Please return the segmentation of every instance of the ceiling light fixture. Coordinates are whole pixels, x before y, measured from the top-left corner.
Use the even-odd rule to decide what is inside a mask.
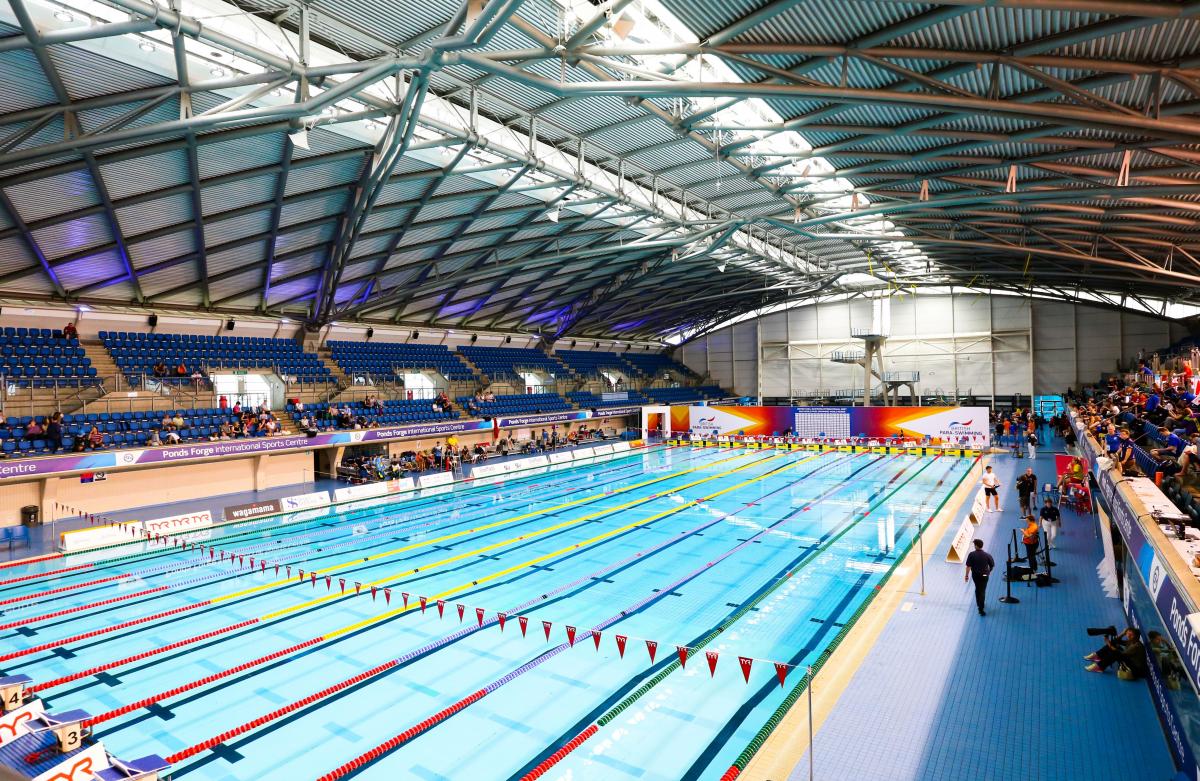
[[[220,78],[226,76],[226,71],[222,68],[218,66],[213,66],[210,70],[211,75],[215,77]]]
[[[142,40],[139,44],[139,48],[146,52],[150,53],[156,51],[156,47],[153,42],[146,40]]]
[[[60,9],[54,12],[54,17],[63,22],[69,23],[73,21],[75,16],[65,9]]]
[[[302,129],[288,134],[289,139],[291,140],[294,146],[307,150],[309,149],[308,131],[304,129]]]
[[[717,269],[719,273],[724,273],[726,269],[726,263],[722,262],[717,263]]]

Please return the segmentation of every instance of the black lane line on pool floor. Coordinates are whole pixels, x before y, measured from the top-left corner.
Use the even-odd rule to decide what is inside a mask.
[[[368,632],[372,629],[411,614],[407,613],[395,616],[379,623],[336,638],[330,641],[274,662],[262,667],[257,667],[254,672],[248,672],[243,675],[228,679],[228,683],[222,685],[230,685],[247,680],[255,674],[280,667],[288,662],[328,648],[343,639],[357,636]],[[336,701],[342,697],[386,676],[398,669],[402,669],[408,665],[474,634],[470,633],[453,639],[444,645],[406,661],[402,664],[382,674],[340,692],[322,701],[322,703]],[[241,739],[232,745],[243,745],[252,741],[256,738],[290,722],[303,715],[305,711],[300,711]],[[510,584],[529,576],[533,572],[527,572],[476,591],[465,592],[464,596],[473,595],[504,584]],[[543,604],[551,604],[587,589],[596,583],[596,579],[592,579],[589,583],[579,585],[570,592],[558,596]],[[151,716],[144,714],[102,733],[97,733],[98,737],[114,732],[144,721]],[[205,758],[197,760],[180,771],[176,771],[175,775],[180,775],[189,771],[196,766],[206,764],[212,759],[206,754]],[[201,692],[176,702],[174,707],[200,699],[206,694],[213,692]],[[761,478],[786,469],[795,466],[797,462],[790,462],[759,476]],[[670,547],[687,538],[681,537],[677,540],[671,540],[653,553],[656,553]],[[612,540],[620,539],[634,530],[609,538],[598,545],[603,545]],[[560,561],[586,552],[582,550],[570,553]],[[622,571],[637,562],[632,562],[618,570],[613,570],[607,574],[612,574],[618,571]],[[817,471],[815,469],[799,479],[805,479]],[[799,480],[788,483],[788,488]],[[649,560],[649,555],[638,561]],[[758,459],[763,462],[769,459]],[[595,548],[590,548],[586,550],[595,550]]]
[[[520,779],[556,752],[566,742],[587,728],[614,706],[675,661],[674,657],[668,655],[630,679],[564,732],[509,778]],[[725,603],[734,609],[691,640],[685,647],[695,646],[722,624],[744,609],[745,605],[754,601],[775,588],[781,578],[820,551],[821,545],[827,540],[857,525],[863,519],[851,516],[840,529],[831,529],[817,539],[816,543],[802,547],[800,553],[768,579],[746,599],[739,603]],[[868,467],[882,461],[873,461],[842,480],[839,488]],[[811,500],[785,516],[784,521],[803,512],[803,507],[810,505]],[[870,500],[887,491],[891,481],[872,493]]]
[[[140,670],[149,668],[166,661],[180,657],[192,651],[216,646],[225,640],[236,638],[243,638],[254,632],[279,626],[285,622],[297,617],[304,616],[329,606],[339,604],[336,602],[330,602],[319,605],[316,605],[307,609],[293,613],[268,623],[258,623],[237,632],[195,645],[190,645],[178,653],[160,658],[156,658],[152,661],[147,662],[135,668],[127,668],[130,670]],[[187,616],[206,613],[210,610],[218,608],[222,605],[233,605],[252,598],[258,595],[250,595],[245,598],[221,603],[202,610],[197,611],[175,618],[170,619],[165,622],[141,626],[131,631],[121,635],[115,636],[118,638],[127,637],[140,631],[153,628],[159,628],[169,625],[178,621],[186,620]],[[543,540],[552,538],[561,534],[568,533],[577,527],[570,528],[556,531],[546,536],[519,546],[523,548],[528,545],[539,543]],[[65,696],[69,693],[77,693],[85,690],[93,683],[89,683],[58,693],[57,697]],[[84,645],[74,646],[78,649],[84,649],[93,647],[114,638],[108,636],[106,640]],[[746,468],[771,460],[770,458],[761,458],[751,461],[741,468]],[[382,625],[402,616],[396,616],[378,623],[359,631],[368,631],[376,626]],[[75,656],[72,652],[59,648],[50,652],[48,656],[54,656],[60,651]],[[588,548],[568,554],[568,557],[582,554],[585,550],[592,550]],[[288,655],[288,659],[296,658],[305,655],[309,652],[307,651],[295,656]],[[600,522],[600,519],[591,519],[582,523],[587,524]],[[454,567],[454,571],[468,567],[470,563]],[[627,507],[620,510],[614,510],[610,512],[622,512],[631,508]],[[646,501],[655,498],[661,495],[655,495],[647,497]],[[37,657],[36,662],[44,661],[45,657]],[[441,573],[449,570],[436,570],[431,572]],[[623,534],[609,539],[618,539],[625,534]],[[548,514],[543,514],[538,518],[546,518]],[[565,508],[556,512],[561,512],[571,508]],[[517,577],[523,577],[530,573],[525,573]],[[358,633],[352,633],[345,636],[352,636]],[[468,594],[478,593],[476,592],[464,592]],[[485,590],[491,587],[487,587],[479,591]],[[511,581],[501,581],[502,583]],[[405,583],[410,582],[406,580]]]

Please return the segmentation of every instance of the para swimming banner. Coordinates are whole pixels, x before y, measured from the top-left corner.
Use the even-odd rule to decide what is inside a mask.
[[[956,442],[965,439],[973,445],[986,445],[989,440],[988,409],[982,407],[815,407],[753,406],[681,406],[671,408],[671,428],[673,432],[712,436],[724,435],[783,436],[789,432],[796,437],[828,438],[863,437],[878,438],[897,436],[922,438],[926,436]]]

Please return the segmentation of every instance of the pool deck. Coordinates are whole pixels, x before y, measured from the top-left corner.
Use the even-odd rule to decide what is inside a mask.
[[[1085,672],[1083,656],[1097,647],[1084,628],[1124,622],[1120,602],[1103,595],[1094,567],[1102,557],[1094,521],[1066,512],[1054,557],[1060,583],[1048,588],[1013,584],[1019,604],[1001,604],[1004,580],[997,575],[989,588],[986,618],[976,614],[972,588],[963,582],[963,566],[944,562],[949,540],[970,508],[967,502],[940,537],[927,537],[926,595],[921,597],[915,576],[905,587],[872,646],[859,648],[859,666],[842,689],[829,665],[816,676],[814,690],[837,698],[824,714],[817,705],[812,778],[864,781],[960,781],[965,778],[1034,781],[1087,781],[1126,778],[1142,781],[1169,781],[1175,772],[1146,684]],[[809,778],[806,707],[803,698],[781,727],[791,733],[776,736],[747,767],[740,779],[802,781]],[[989,513],[976,532],[1002,568],[1006,544],[1019,519],[1015,479],[1031,462],[997,454],[989,458],[1002,483],[1000,513]],[[1042,449],[1034,466],[1040,485],[1053,480],[1053,449]]]

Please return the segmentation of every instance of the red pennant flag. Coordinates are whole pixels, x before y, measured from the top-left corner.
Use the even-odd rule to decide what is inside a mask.
[[[681,668],[685,668],[688,654],[688,648],[683,646],[676,646],[679,659],[681,664]]]
[[[650,658],[651,663],[653,663],[656,654],[657,642],[650,640],[645,641]]]
[[[457,614],[459,618],[460,622],[462,622],[464,617],[465,609],[465,605],[461,603],[457,603],[456,606]]]
[[[330,576],[325,576],[325,580],[327,587],[327,591],[331,590],[332,581],[332,577]]]
[[[776,674],[781,687],[784,686],[786,677],[789,671],[788,665],[776,661],[774,664]]]
[[[747,657],[739,656],[738,660],[745,680],[748,684],[749,677],[753,662],[753,658]]]
[[[520,627],[521,629],[522,637],[526,636],[527,627],[528,623],[528,618],[524,616],[519,616],[518,618]]]
[[[344,594],[345,592],[345,578],[339,578],[338,580],[340,588],[341,593]]]
[[[290,579],[291,573],[292,568],[288,565],[287,564],[286,569],[287,578]]]
[[[251,570],[254,566],[254,557],[250,556],[252,557],[249,557],[250,566]]]
[[[215,558],[215,553],[214,549],[210,547],[209,552],[210,560]],[[222,561],[224,557],[222,553]]]
[[[592,634],[596,650],[598,651],[600,646],[601,638],[601,632],[597,630],[593,630]]]
[[[274,570],[276,577],[279,573],[280,569],[280,566],[277,562],[274,566]],[[290,577],[290,567],[289,569],[289,579]]]
[[[423,596],[419,596],[419,601],[421,612],[424,613],[427,605],[427,597]]]
[[[239,566],[244,566],[244,556],[239,555],[238,558],[239,562]]]
[[[298,573],[300,580],[303,580],[305,576],[305,573],[303,569],[298,569]]]
[[[623,658],[627,641],[627,636],[617,634],[615,639],[619,652],[619,656]]]
[[[718,652],[714,651],[708,651],[706,654],[706,658],[710,672],[710,677],[715,677],[715,669],[718,659]]]
[[[439,615],[439,618],[442,618],[444,614],[445,601],[441,599],[437,599],[437,607]]]
[[[548,640],[550,635],[551,627],[552,626],[551,622],[543,620],[542,622],[544,630],[546,640]]]
[[[356,595],[361,594],[362,584],[358,582],[354,582],[355,590]]]
[[[391,590],[387,588],[384,588],[385,603],[390,605]]]
[[[220,553],[220,561],[224,562],[225,554],[226,556],[225,551],[222,550]]]
[[[576,627],[572,626],[566,626],[566,632],[570,646],[573,647],[574,642],[576,633]]]
[[[316,573],[309,573],[312,586],[315,588],[316,586],[317,581],[317,577]]]
[[[402,592],[403,607],[407,609],[409,601],[410,596],[408,592]]]
[[[485,610],[482,608],[476,608],[477,621],[479,626],[482,627],[484,619],[485,614]]]
[[[497,615],[500,630],[503,631],[506,619],[506,614],[500,611]]]
[[[372,585],[371,590],[372,601],[375,601],[376,597],[377,589],[377,587],[373,586]]]
[[[260,571],[265,573],[266,567],[266,562],[260,559]],[[275,565],[276,569],[276,575],[278,572],[278,565]]]

